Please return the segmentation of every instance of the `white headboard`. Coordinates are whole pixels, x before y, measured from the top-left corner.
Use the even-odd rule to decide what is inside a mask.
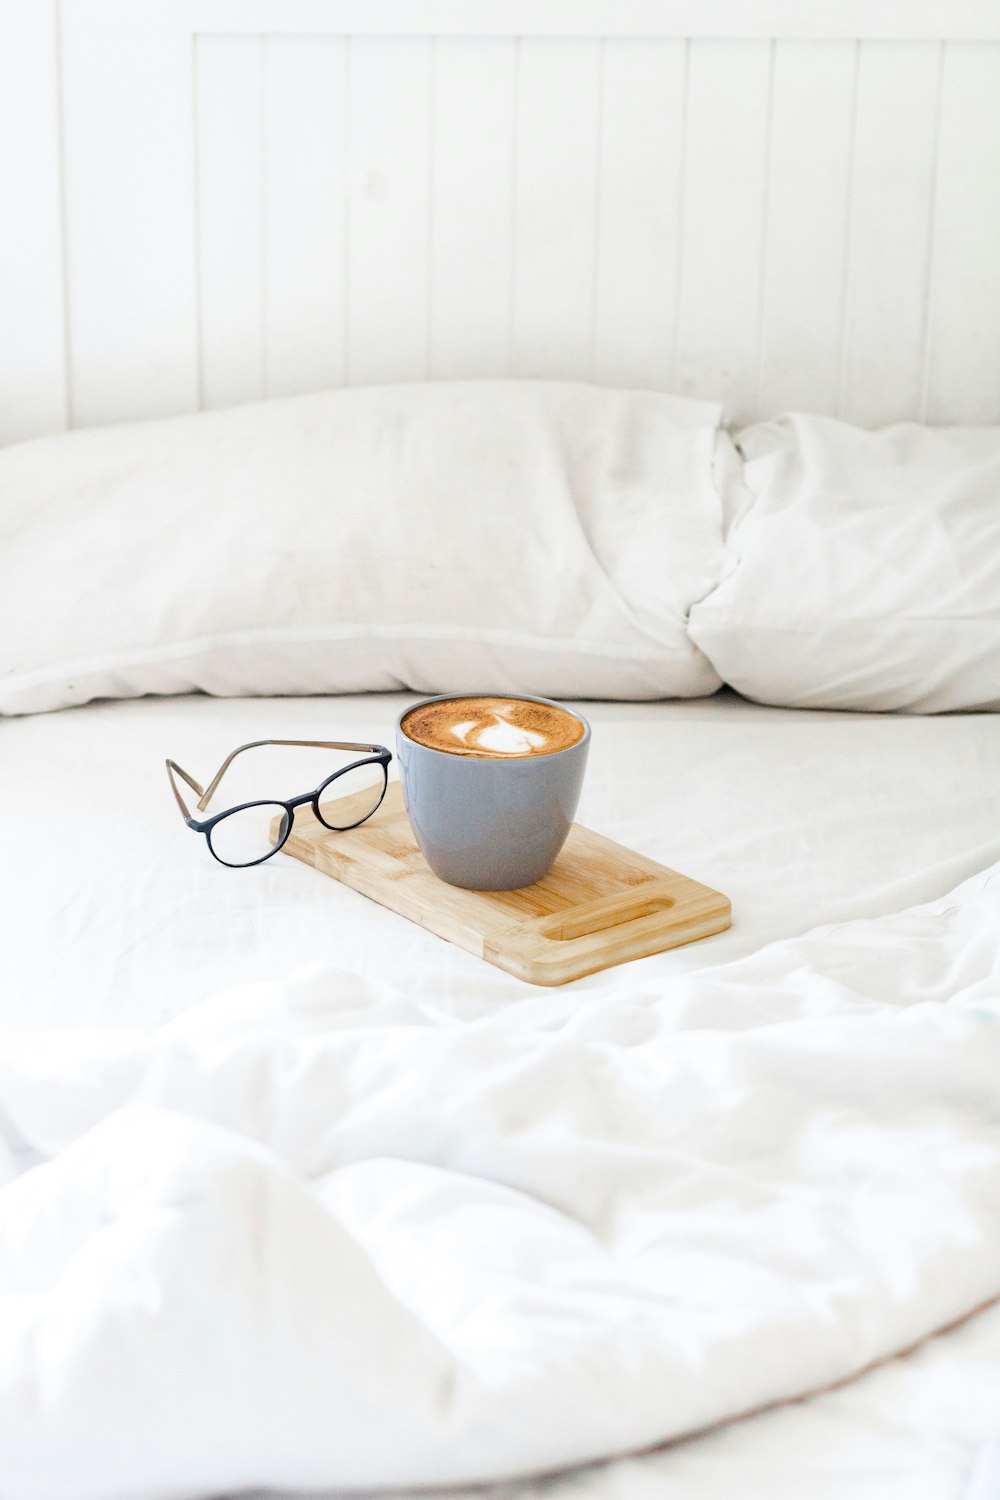
[[[723,397],[736,419],[796,406],[874,425],[902,418],[977,423],[1000,421],[1000,4],[995,0],[4,0],[0,23],[0,439],[339,384],[506,374],[579,378]]]

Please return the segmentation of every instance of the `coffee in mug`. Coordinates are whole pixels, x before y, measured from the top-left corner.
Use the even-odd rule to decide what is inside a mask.
[[[517,889],[541,879],[555,860],[573,823],[589,747],[590,728],[583,716],[552,700],[516,695],[463,694],[429,698],[404,711],[397,724],[396,749],[405,804],[417,843],[435,874],[452,885],[479,890]]]
[[[402,715],[401,727],[404,734],[418,743],[450,754],[498,758],[546,755],[567,749],[584,737],[585,725],[579,716],[557,704],[538,700],[491,696],[471,697],[430,699]]]

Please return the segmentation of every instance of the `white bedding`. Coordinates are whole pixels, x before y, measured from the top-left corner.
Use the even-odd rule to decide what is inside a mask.
[[[168,754],[196,776],[209,775],[236,743],[275,735],[392,741],[395,717],[412,698],[375,696],[291,700],[143,699],[0,722],[0,811],[8,856],[0,881],[5,942],[0,1028],[157,1024],[228,984],[283,976],[296,963],[333,961],[371,978],[406,972],[434,1011],[469,1017],[524,1004],[557,1020],[575,1009],[582,995],[608,994],[735,957],[824,922],[888,913],[939,895],[1000,857],[1000,715],[901,718],[761,708],[724,693],[712,699],[654,704],[581,704],[595,728],[579,820],[729,894],[735,915],[731,932],[550,993],[520,983],[285,856],[243,873],[221,869],[179,818],[162,765]],[[291,794],[308,788],[313,764],[305,751],[263,751],[241,758],[219,796]]]
[[[16,1423],[0,1429],[3,1497],[137,1494],[133,1463],[145,1464],[149,1493],[201,1493],[261,1480],[353,1483],[460,1479],[558,1464],[671,1436],[848,1376],[999,1294],[997,1070],[998,879],[974,878],[958,901],[938,898],[1000,857],[997,778],[1000,718],[881,719],[760,709],[728,697],[694,704],[588,706],[596,733],[581,819],[731,894],[732,933],[551,992],[522,985],[286,859],[238,876],[216,867],[169,801],[162,757],[207,774],[235,742],[274,732],[386,739],[403,699],[108,704],[0,726],[3,813],[11,850],[5,896],[3,1028],[128,1027],[141,1033],[6,1042],[2,1092],[13,1145],[57,1158],[0,1192],[1,1267],[24,1327],[40,1316],[49,1335],[7,1344],[0,1393],[22,1392]],[[995,1308],[839,1389],[662,1450],[505,1494],[708,1500],[750,1495],[958,1500],[980,1447],[1000,1429],[1000,1319]],[[344,1362],[280,1366],[265,1297],[232,1275],[231,1247],[252,1243],[253,1205],[239,1172],[278,1184],[278,1222],[298,1228],[304,1177],[342,1217],[362,1253],[341,1246],[335,1297],[353,1311],[354,1375],[314,1424],[298,1377],[328,1393]],[[193,1013],[156,1040],[141,1031],[224,986],[318,963],[342,967]],[[469,1364],[453,1431],[427,1395],[427,1308],[448,1358]],[[920,900],[937,902],[931,912],[782,943],[734,968],[700,972],[822,923],[891,913]],[[148,1355],[148,1338],[176,1295],[190,1336]],[[647,1266],[659,1294],[638,1305],[644,1339],[615,1339]],[[396,1295],[419,1316],[402,1365],[385,1359],[399,1328]],[[369,1254],[393,1292],[379,1309],[366,1297],[363,1264]],[[150,1257],[142,1226],[166,1212],[177,1234]],[[198,1200],[227,1206],[227,1231],[198,1223]],[[364,1369],[371,1372],[381,1430],[366,1423]],[[208,1401],[217,1418],[210,1439],[191,1445]],[[298,1248],[267,1257],[267,1272],[298,1266]],[[591,1373],[576,1357],[593,1333]]]

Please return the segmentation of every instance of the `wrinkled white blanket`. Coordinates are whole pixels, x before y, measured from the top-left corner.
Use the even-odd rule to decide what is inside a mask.
[[[4,1500],[104,1500],[191,1496],[258,1485],[371,1487],[486,1479],[553,1468],[643,1446],[845,1379],[1000,1296],[1000,865],[937,902],[897,916],[827,928],[626,998],[588,995],[569,1024],[532,1027],[530,1006],[459,1025],[407,990],[372,992],[345,973],[311,968],[280,984],[230,990],[156,1033],[97,1033],[8,1039],[0,1056],[0,1493]]]

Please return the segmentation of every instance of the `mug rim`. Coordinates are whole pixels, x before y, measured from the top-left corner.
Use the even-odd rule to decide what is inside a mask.
[[[507,763],[515,761],[548,760],[573,752],[588,744],[591,737],[591,725],[583,714],[563,702],[534,694],[507,692],[502,693],[477,691],[466,691],[458,693],[445,693],[426,696],[411,704],[398,715],[396,722],[396,735],[422,751],[460,761],[480,763],[486,761],[494,763]],[[403,719],[416,709],[435,702],[453,701],[465,698],[483,698],[488,697],[537,703],[558,709],[575,717],[583,726],[583,735],[572,744],[540,755],[468,755],[427,745],[408,735],[402,727]]]

